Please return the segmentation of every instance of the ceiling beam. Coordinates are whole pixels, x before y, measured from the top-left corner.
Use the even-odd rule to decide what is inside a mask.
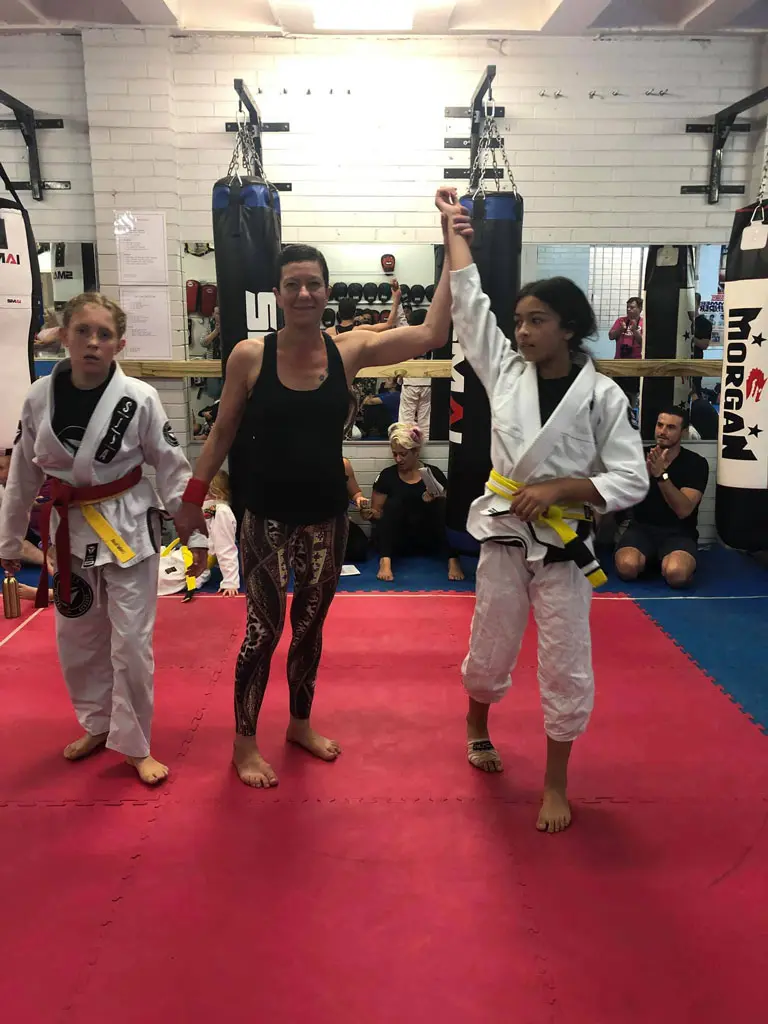
[[[140,25],[167,26],[178,26],[178,20],[177,14],[179,5],[178,0],[122,0],[123,5]]]
[[[754,5],[755,0],[700,0],[696,0],[695,4],[685,17],[681,26],[684,31],[713,32],[727,28],[740,15]]]
[[[611,0],[546,0],[542,5],[545,16],[540,29],[542,33],[557,35],[582,34],[606,8],[610,6]]]

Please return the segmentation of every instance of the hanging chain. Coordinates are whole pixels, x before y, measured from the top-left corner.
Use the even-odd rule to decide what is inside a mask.
[[[234,148],[227,175],[228,179],[239,178],[241,169],[247,176],[260,177],[265,183],[270,184],[269,180],[266,176],[256,143],[257,133],[257,126],[252,124],[244,118],[241,104],[237,114],[237,130]]]
[[[498,173],[499,168],[498,155],[500,151],[509,182],[509,189],[516,194],[517,189],[513,173],[506,152],[504,140],[499,131],[495,118],[495,106],[493,102],[492,93],[489,93],[489,103],[484,112],[484,122],[476,156],[470,171],[470,183],[476,183],[473,198],[480,196],[485,197],[485,187],[484,182],[489,156],[491,156],[494,174],[493,176],[497,192],[501,192],[501,185]]]

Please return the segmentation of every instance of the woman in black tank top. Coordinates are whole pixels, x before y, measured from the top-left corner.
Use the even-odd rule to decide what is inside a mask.
[[[310,716],[322,644],[322,628],[338,584],[348,533],[346,480],[342,452],[344,430],[352,405],[348,384],[362,368],[410,359],[446,343],[450,320],[448,262],[424,326],[391,329],[385,334],[339,330],[347,336],[339,346],[318,326],[330,294],[327,265],[321,253],[307,246],[287,246],[278,258],[276,299],[285,317],[285,329],[263,339],[263,348],[246,341],[231,352],[217,420],[201,454],[176,519],[183,544],[195,528],[205,530],[201,507],[207,486],[229,452],[237,509],[243,512],[240,543],[247,597],[248,622],[236,667],[234,764],[242,781],[256,788],[276,785],[275,772],[261,756],[254,740],[259,712],[269,676],[271,660],[284,628],[289,578],[293,575],[293,597],[290,613],[293,634],[287,664],[291,715],[286,738],[323,760],[335,760],[340,746],[311,729]],[[195,550],[194,572],[206,566],[206,552]]]

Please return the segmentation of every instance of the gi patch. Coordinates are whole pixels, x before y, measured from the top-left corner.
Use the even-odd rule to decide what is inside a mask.
[[[627,409],[627,416],[630,426],[635,430],[639,430],[640,426],[636,412],[628,402]]]
[[[92,588],[84,578],[72,573],[71,578],[71,601],[65,604],[60,598],[60,574],[56,573],[53,578],[54,600],[55,605],[60,614],[66,618],[76,618],[84,616],[89,611],[93,604],[94,597]]]
[[[102,464],[109,464],[120,450],[124,436],[138,408],[138,403],[125,395],[116,405],[113,411],[108,429],[100,444],[95,457],[96,461]]]
[[[85,558],[82,563],[83,568],[93,567],[96,563],[96,559],[98,551],[98,543],[91,543],[86,546]]]
[[[179,442],[172,429],[170,422],[167,420],[163,427],[163,437],[170,447],[179,447]]]

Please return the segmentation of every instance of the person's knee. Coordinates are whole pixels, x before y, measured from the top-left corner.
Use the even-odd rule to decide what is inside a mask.
[[[673,588],[683,588],[689,585],[695,570],[695,561],[690,555],[673,553],[665,558],[662,564],[662,573],[666,582]]]
[[[617,572],[623,580],[633,580],[637,578],[645,567],[645,558],[639,550],[630,548],[622,548],[617,551],[615,555],[615,564]]]

